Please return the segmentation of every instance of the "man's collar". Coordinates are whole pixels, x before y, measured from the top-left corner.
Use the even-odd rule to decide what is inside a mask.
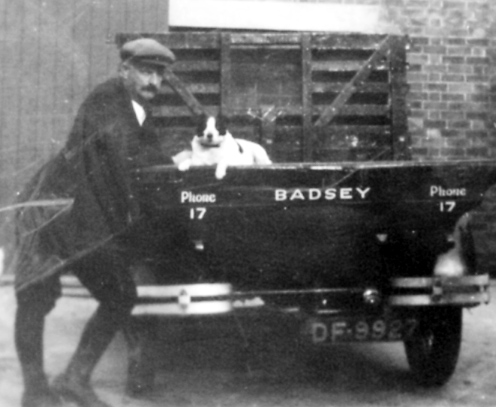
[[[132,105],[137,119],[141,127],[147,116],[147,111],[146,113],[145,107],[140,104],[133,99],[132,100]]]

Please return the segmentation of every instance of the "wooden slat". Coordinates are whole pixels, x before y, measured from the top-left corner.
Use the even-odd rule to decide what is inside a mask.
[[[363,134],[352,133],[350,134],[333,132],[329,131],[325,135],[321,136],[321,148],[326,149],[330,149],[338,147],[354,148],[359,149],[382,149],[386,148],[391,149],[389,135],[385,134],[375,134],[373,135],[361,133]]]
[[[302,34],[301,39],[302,76],[302,101],[303,123],[302,141],[303,143],[303,161],[310,161],[314,150],[316,141],[312,123],[312,93],[313,89],[312,82],[312,64],[311,39],[309,34]]]
[[[312,35],[311,47],[318,49],[350,49],[355,50],[359,49],[372,50],[376,50],[385,37],[384,35],[369,35],[359,34],[337,35],[330,35],[327,33],[316,33]]]
[[[121,45],[127,40],[137,38],[143,36],[155,38],[172,48],[193,49],[214,49],[220,47],[220,34],[211,32],[182,32],[158,33],[153,32],[131,33],[121,33],[116,35],[116,43]],[[330,33],[313,33],[311,36],[311,45],[312,49],[353,49],[373,50],[377,49],[379,43],[384,39],[384,35],[339,34],[328,35]],[[299,48],[301,35],[300,33],[232,33],[232,46],[253,45],[274,45],[276,46],[293,45]]]
[[[352,105],[346,105],[341,108],[339,112],[339,116],[384,116],[389,117],[390,113],[389,105],[366,105],[354,104]],[[301,116],[303,113],[303,108],[300,106],[296,106],[287,106],[276,108],[278,117],[289,116]],[[312,115],[320,115],[326,111],[327,106],[312,106]],[[250,109],[229,109],[228,112],[234,115],[245,115],[249,116],[248,111]]]
[[[390,126],[362,125],[332,125],[321,129],[319,134],[324,137],[341,138],[353,136],[365,141],[369,138],[371,143],[375,143],[379,140],[383,140],[382,145],[385,142],[389,142],[390,132]],[[278,125],[276,129],[276,133],[280,138],[281,134],[285,139],[298,140],[301,138],[302,130],[301,126]]]
[[[169,13],[169,1],[157,0],[157,23],[158,29],[153,32],[168,32],[169,30],[169,17],[168,19]]]
[[[51,99],[53,103],[44,107],[50,110],[50,116],[53,120],[53,133],[43,133],[46,138],[50,134],[50,150],[45,157],[55,154],[62,146],[65,142],[68,133],[74,118],[74,111],[76,102],[72,98],[72,81],[76,80],[73,73],[74,65],[73,61],[81,54],[75,51],[72,47],[76,47],[75,43],[72,37],[72,29],[67,23],[72,17],[74,13],[71,2],[64,0],[54,0],[49,3],[49,7],[53,10],[53,14],[49,12],[54,21],[50,24],[51,28],[45,27],[53,33],[50,36],[54,41],[49,48],[42,50],[53,58],[53,66],[51,74],[51,79],[47,79],[45,93],[51,92],[51,97],[47,96],[47,99]],[[105,44],[105,40],[99,39],[104,42],[98,45],[101,47],[106,48],[107,54],[104,59],[105,66],[109,66],[107,62],[110,54],[115,54],[115,46],[109,47]],[[107,75],[114,74],[118,64],[111,64],[111,71],[107,71]],[[60,49],[65,49],[72,50],[72,52],[60,52]]]
[[[363,68],[365,61],[361,60],[338,60],[336,61],[316,61],[312,62],[312,70],[315,71],[338,72],[353,72],[358,71]],[[378,71],[384,71],[388,69],[388,64],[382,64],[380,65],[375,65],[373,70]]]
[[[409,147],[411,144],[410,136],[408,131],[407,114],[406,96],[408,89],[406,74],[406,38],[395,37],[391,39],[390,75],[391,87],[390,94],[392,130],[393,137],[391,141],[395,159],[400,160],[411,159],[411,153]]]
[[[360,105],[346,105],[341,108],[339,112],[339,116],[382,116],[389,117],[390,113],[390,106],[382,105]],[[160,106],[156,108],[157,115],[164,117],[181,117],[191,115],[191,109],[186,107],[170,106]],[[244,117],[249,119],[253,118],[253,108],[237,108],[227,107],[223,113],[229,117],[233,116]],[[303,112],[302,106],[285,106],[274,110],[278,117],[291,116],[301,116]],[[327,106],[314,106],[312,109],[312,115],[319,115],[326,111]],[[216,114],[219,108],[218,106],[205,105],[200,108],[204,111],[207,111]]]
[[[142,26],[141,31],[149,30],[155,32],[163,32],[167,27],[167,18],[163,17],[167,15],[168,3],[167,1],[157,0],[148,0],[142,2],[141,6]],[[165,11],[165,14],[160,13]]]
[[[136,33],[143,32],[145,29],[143,25],[142,6],[141,2],[133,0],[121,0],[119,6],[125,8],[125,26],[124,28],[125,32]]]
[[[172,48],[191,49],[218,49],[220,46],[220,37],[219,33],[212,33],[192,32],[190,33],[178,33],[156,34],[154,37],[164,42],[168,46]]]
[[[106,80],[109,75],[109,69],[115,70],[115,64],[110,68],[107,63],[108,61],[107,55],[110,53],[116,53],[114,49],[110,49],[105,44],[109,23],[106,18],[101,17],[103,16],[107,17],[107,10],[108,2],[91,2],[88,4],[89,10],[89,18],[91,26],[90,32],[87,34],[90,38],[89,51],[89,63],[90,75],[89,88],[92,88]]]
[[[364,82],[366,83],[358,84],[355,88],[355,93],[389,93],[390,89],[389,83],[380,83]],[[346,84],[347,83],[331,82],[317,82],[313,81],[312,90],[315,93],[338,93],[342,91]]]
[[[89,91],[91,82],[88,57],[91,45],[91,38],[88,34],[90,17],[89,19],[89,1],[84,1],[80,2],[72,1],[70,3],[72,8],[71,13],[72,25],[70,29],[71,41],[72,42],[70,50],[75,54],[71,59],[71,84],[72,86],[70,98],[71,102],[75,110],[80,105]]]
[[[340,116],[384,116],[389,117],[390,113],[390,107],[385,105],[362,105],[355,104],[351,105],[345,105],[340,108],[338,113],[333,117]],[[328,108],[327,106],[323,107],[314,107],[313,111],[321,114],[321,116],[327,112]],[[325,124],[316,124],[316,126],[322,126]]]
[[[321,130],[332,137],[340,137],[355,136],[362,140],[361,143],[366,142],[369,137],[371,143],[375,143],[379,140],[384,140],[384,142],[389,142],[390,132],[390,126],[360,125],[332,125]],[[302,126],[275,125],[275,136],[277,143],[281,142],[281,137],[287,140],[291,140],[292,143],[299,142],[301,145]],[[169,126],[163,129],[163,133],[173,133],[179,135],[184,135],[187,137],[192,134],[192,126],[180,125],[182,126]],[[253,132],[253,124],[240,124],[233,122],[231,123],[233,136],[238,136],[242,133],[245,134]],[[184,110],[182,113],[187,114]]]
[[[318,151],[316,157],[316,161],[325,162],[354,161],[374,161],[391,159],[391,146],[376,148],[351,149],[349,148],[323,148]]]
[[[106,13],[108,21],[107,32],[107,48],[109,52],[107,52],[106,61],[107,67],[114,70],[120,61],[118,50],[122,43],[116,43],[113,38],[115,33],[124,31],[125,23],[127,18],[124,7],[122,7],[122,2],[119,0],[107,0],[107,8]]]
[[[12,99],[10,93],[12,86],[9,90],[6,85],[7,80],[10,76],[11,70],[6,60],[12,57],[11,53],[8,51],[10,47],[3,43],[7,38],[3,38],[1,42],[3,51],[0,61],[0,88],[3,92],[0,92],[0,117],[0,187],[2,191],[8,191],[8,184],[12,176],[12,172],[8,172],[10,169],[4,157],[9,146],[12,142],[10,138],[14,133],[9,137],[9,133],[8,124],[10,120],[7,117],[13,114],[15,108],[11,103]],[[6,27],[9,20],[7,11],[9,6],[5,1],[0,4],[0,26]],[[5,205],[10,197],[4,196],[0,198],[0,205]],[[0,222],[4,222],[7,215],[0,215]],[[7,180],[4,174],[10,174]]]
[[[238,34],[234,33],[232,36],[232,44],[235,45],[276,45],[293,44],[298,47],[299,47],[301,39],[301,35],[296,33],[292,34],[281,34],[273,33],[275,34],[265,33],[242,33]]]
[[[196,94],[218,94],[220,91],[220,85],[218,84],[191,83],[190,83],[187,83],[187,87],[191,93]],[[167,86],[165,86],[160,90],[160,94],[167,94],[176,93],[173,89]]]
[[[187,72],[208,71],[212,71],[217,72],[220,68],[220,61],[178,61],[173,64],[172,68],[174,72]]]
[[[221,37],[220,69],[220,111],[222,112],[226,111],[230,103],[231,99],[232,81],[231,72],[232,68],[231,63],[231,34],[224,33]]]
[[[36,96],[37,103],[36,110],[36,126],[37,130],[35,143],[40,156],[48,156],[51,148],[50,142],[47,142],[46,135],[53,135],[56,131],[53,126],[54,122],[52,115],[55,110],[55,104],[60,95],[55,93],[53,89],[60,80],[56,75],[56,66],[57,52],[44,52],[44,50],[57,49],[58,33],[53,36],[41,35],[37,35],[37,61],[36,68],[33,73],[37,75],[36,85],[32,91]],[[50,15],[39,8],[37,18],[39,26],[37,32],[43,33],[50,29],[56,32],[58,27],[53,21],[57,19],[52,15]],[[51,8],[55,12],[59,12],[55,8]],[[53,5],[47,5],[47,7],[53,7]]]
[[[34,129],[30,128],[28,118],[33,109],[29,104],[32,94],[30,91],[33,85],[28,83],[33,79],[23,73],[29,71],[31,67],[29,66],[33,53],[28,36],[25,22],[28,15],[28,6],[25,1],[20,3],[21,7],[19,10],[20,21],[19,22],[18,42],[16,45],[16,50],[18,62],[17,67],[10,80],[16,81],[18,92],[17,96],[18,110],[13,114],[17,114],[16,121],[17,132],[12,134],[18,134],[19,136],[15,138],[15,146],[18,153],[16,157],[16,167],[20,168],[23,164],[32,160],[32,156],[24,160],[22,155],[26,155],[24,149],[28,149],[33,143],[32,136]]]
[[[182,117],[191,115],[191,110],[188,108],[180,106],[159,106],[156,110],[156,115],[163,117]],[[238,109],[228,108],[222,113],[229,117],[236,116],[241,117],[252,118],[252,116],[249,112],[249,109]],[[206,105],[202,107],[203,111],[207,111],[212,114],[217,114],[219,110],[219,106],[214,106]]]
[[[157,116],[166,118],[166,117],[170,118],[175,117],[184,117],[191,116],[193,112],[194,115],[203,113],[204,112],[208,112],[211,114],[218,114],[218,106],[202,106],[198,113],[195,109],[191,110],[191,109],[187,107],[177,106],[159,106],[153,111]]]
[[[208,33],[201,33],[197,32],[193,33],[165,33],[159,34],[152,32],[144,32],[142,33],[120,33],[115,36],[115,41],[118,45],[122,45],[124,42],[141,37],[148,37],[153,38],[171,48],[192,49],[218,49],[220,46],[220,39],[218,34]]]
[[[232,47],[236,50],[247,50],[245,51],[253,50],[276,51],[299,51],[300,47],[296,44],[285,44],[279,45],[270,44],[266,45],[262,44],[261,45],[253,44],[243,44]]]
[[[348,135],[367,136],[389,136],[391,130],[389,125],[380,126],[378,125],[333,125],[325,127],[326,131],[333,134],[340,135]]]

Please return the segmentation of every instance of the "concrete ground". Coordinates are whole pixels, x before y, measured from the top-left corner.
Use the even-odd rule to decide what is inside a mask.
[[[126,346],[121,336],[117,337],[97,368],[93,381],[96,389],[103,399],[115,407],[161,407],[168,406],[229,407],[233,406],[254,407],[282,406],[286,407],[355,406],[435,407],[458,406],[496,406],[496,382],[493,375],[496,370],[496,300],[487,305],[464,311],[464,334],[460,358],[456,372],[448,384],[441,388],[427,389],[417,386],[410,375],[401,343],[357,344],[338,345],[324,352],[309,353],[297,347],[293,333],[285,322],[273,323],[262,315],[248,323],[241,321],[252,344],[252,351],[248,355],[236,320],[231,318],[192,320],[185,324],[178,321],[163,324],[161,345],[157,353],[157,361],[160,367],[156,391],[143,400],[132,399],[124,395],[126,364]],[[46,334],[46,362],[48,374],[52,377],[63,369],[75,347],[84,323],[97,305],[91,300],[62,298],[48,318]],[[0,407],[18,407],[22,388],[19,368],[13,345],[13,316],[15,305],[11,286],[1,286],[0,291]],[[495,299],[496,283],[492,282],[491,291]]]

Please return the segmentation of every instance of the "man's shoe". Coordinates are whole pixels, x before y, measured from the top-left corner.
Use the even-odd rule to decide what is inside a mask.
[[[52,384],[52,389],[60,395],[63,400],[74,402],[81,407],[111,407],[110,405],[102,401],[93,390],[89,383],[83,383],[65,374],[62,374],[55,378]]]
[[[27,392],[23,393],[21,401],[21,407],[59,407],[63,405],[60,396],[49,389],[45,389],[45,390],[37,392]]]

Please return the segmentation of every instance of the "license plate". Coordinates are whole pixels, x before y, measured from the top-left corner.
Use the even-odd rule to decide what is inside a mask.
[[[418,324],[418,320],[414,318],[394,318],[390,319],[382,318],[322,318],[308,321],[304,330],[305,334],[310,336],[312,342],[316,344],[325,343],[352,342],[391,341],[399,341],[407,338],[412,335]]]

